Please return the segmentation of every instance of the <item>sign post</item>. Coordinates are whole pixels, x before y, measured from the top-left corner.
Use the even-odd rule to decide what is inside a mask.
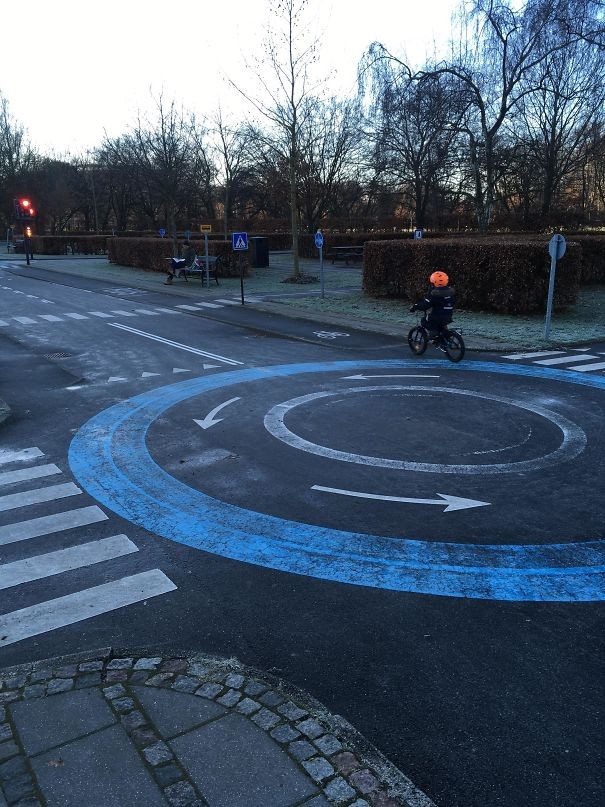
[[[248,251],[248,236],[246,232],[240,232],[238,233],[232,233],[232,249],[237,252]],[[240,254],[239,259],[241,294],[241,304],[244,305],[243,265]]]
[[[563,235],[559,234],[554,234],[549,243],[548,249],[551,259],[546,316],[545,321],[544,338],[549,339],[554,291],[556,267],[557,261],[564,256],[566,249],[566,241]]]
[[[324,280],[323,257],[323,245],[324,241],[322,232],[318,229],[315,235],[315,246],[319,249],[320,263],[321,296],[323,299],[325,295],[324,288]]]

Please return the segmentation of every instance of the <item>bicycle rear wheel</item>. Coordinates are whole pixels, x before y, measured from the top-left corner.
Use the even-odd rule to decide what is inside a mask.
[[[443,337],[443,343],[446,354],[452,362],[456,363],[462,360],[465,354],[465,345],[462,336],[457,332],[453,330],[449,330]]]
[[[408,342],[411,352],[418,356],[421,355],[426,351],[428,344],[428,334],[425,328],[421,326],[416,326],[410,330],[408,336]]]

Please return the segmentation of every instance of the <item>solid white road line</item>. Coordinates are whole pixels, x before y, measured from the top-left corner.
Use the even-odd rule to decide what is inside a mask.
[[[63,313],[62,315],[66,317],[68,317],[75,320],[84,320],[88,319],[88,317],[81,314],[72,312],[73,313]]]
[[[15,462],[20,462],[27,461],[44,456],[43,452],[38,447],[33,447],[14,451],[6,450],[0,450],[0,465]]]
[[[605,370],[605,362],[597,362],[599,363],[594,363],[586,365],[578,366],[572,368],[576,371],[581,372],[586,372],[600,370]]]
[[[95,505],[41,517],[22,521],[0,527],[0,546],[51,534],[65,530],[100,522],[109,518],[98,506]]]
[[[197,349],[187,345],[146,332],[118,323],[108,323],[111,327],[115,327],[133,334],[141,336],[197,355],[204,356],[211,359],[220,361],[229,365],[243,365],[243,362],[238,361]]]
[[[0,486],[29,480],[42,478],[62,473],[61,469],[53,464],[47,464],[6,472],[0,473]]]
[[[0,590],[31,582],[133,553],[138,551],[137,546],[128,539],[126,535],[120,534],[114,536],[16,561],[0,566]]]
[[[534,364],[548,366],[561,364],[582,362],[593,359],[597,359],[597,356],[586,354],[582,354],[584,355],[568,356],[558,357],[558,358],[542,360],[533,362]]]
[[[0,512],[25,506],[46,502],[83,493],[74,483],[66,483],[9,495],[0,496]]]
[[[160,595],[176,590],[176,586],[159,568],[107,583],[0,616],[0,647],[7,645],[96,616]]]
[[[538,351],[540,352],[518,353],[503,356],[503,358],[515,360],[520,359],[524,359],[537,358],[547,356],[561,355],[565,351]]]
[[[54,315],[45,315],[41,314],[43,315],[39,315],[41,319],[43,319],[50,322],[64,322],[61,318]]]

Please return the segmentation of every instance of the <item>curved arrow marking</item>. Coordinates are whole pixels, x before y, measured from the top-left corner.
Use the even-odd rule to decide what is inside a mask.
[[[353,491],[316,485],[313,485],[310,489],[331,493],[354,497],[393,502],[418,504],[433,505],[447,505],[443,513],[447,512],[491,505],[490,503],[444,494],[437,493],[440,499],[413,498],[384,495]]]
[[[235,397],[220,404],[214,408],[202,419],[193,419],[201,428],[206,429],[217,424],[223,420],[223,418],[215,418],[215,415],[225,407],[241,399],[240,397]]]

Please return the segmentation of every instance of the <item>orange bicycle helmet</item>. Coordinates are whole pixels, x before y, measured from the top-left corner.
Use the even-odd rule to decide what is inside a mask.
[[[449,281],[448,275],[442,271],[436,271],[431,274],[429,279],[431,284],[432,284],[436,287],[444,287],[448,285]]]

